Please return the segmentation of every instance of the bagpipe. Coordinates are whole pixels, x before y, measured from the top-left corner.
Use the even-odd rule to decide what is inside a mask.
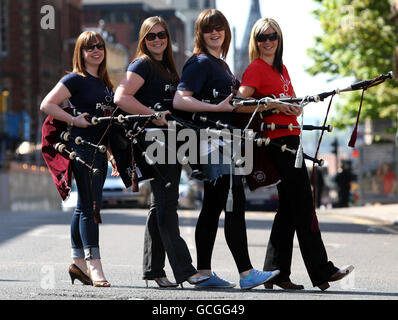
[[[354,148],[357,136],[357,130],[359,122],[363,99],[365,90],[378,85],[389,79],[393,79],[393,73],[391,71],[386,74],[382,74],[372,79],[359,81],[354,83],[343,89],[335,89],[331,91],[319,93],[319,94],[302,97],[295,97],[297,98],[287,97],[277,98],[273,96],[260,98],[261,99],[255,99],[236,97],[232,97],[230,104],[235,107],[246,106],[258,106],[262,105],[267,106],[274,103],[293,106],[302,108],[310,102],[317,102],[324,101],[326,98],[331,97],[330,102],[323,126],[319,129],[323,131],[331,131],[329,126],[325,127],[332,100],[335,95],[345,92],[362,90],[362,95],[360,104],[357,115],[356,123],[348,145]],[[213,92],[214,98],[221,98],[225,99],[229,95],[220,93],[215,90]],[[317,128],[301,125],[299,129],[306,130],[317,130]],[[270,129],[274,130],[277,128],[273,126]]]
[[[354,83],[343,89],[337,89],[310,96],[306,96],[301,98],[289,97],[278,98],[274,97],[265,97],[258,99],[232,97],[229,103],[235,107],[252,106],[257,106],[245,127],[246,130],[250,125],[261,106],[270,106],[274,103],[298,107],[302,107],[301,119],[300,128],[300,141],[298,149],[296,153],[295,167],[301,167],[305,156],[302,146],[302,134],[303,130],[321,130],[321,132],[313,159],[317,160],[319,150],[322,140],[325,131],[331,132],[331,126],[326,125],[333,99],[336,94],[353,91],[362,90],[361,98],[357,114],[355,125],[348,143],[348,147],[355,147],[358,127],[365,90],[378,85],[389,79],[393,79],[393,74],[391,71],[386,74],[382,74],[372,79],[359,81]],[[322,126],[318,127],[309,126],[303,124],[304,114],[304,106],[312,102],[324,101],[327,97],[331,97],[328,106],[326,114]],[[258,172],[255,167],[251,176],[245,177],[250,189],[262,186],[267,185],[265,169],[261,169],[265,166],[272,165],[267,156],[266,152],[261,153],[261,149],[255,149],[253,153],[262,155],[255,157],[255,161],[264,163]],[[313,192],[313,218],[311,230],[315,232],[319,230],[318,221],[316,215],[316,189],[315,185],[316,177],[315,163],[323,164],[313,160],[312,176]],[[273,124],[265,124],[261,121],[264,117],[273,113],[273,110],[267,110],[265,116],[263,111],[259,112],[261,120],[260,132],[266,130],[287,129],[292,130],[294,125],[280,126]],[[228,94],[221,94],[217,92],[213,92],[213,97],[227,98]]]
[[[90,174],[90,185],[92,190],[92,177],[100,174],[100,169],[94,167],[95,160],[97,153],[103,154],[108,151],[108,147],[102,143],[108,133],[110,138],[110,147],[114,149],[116,153],[128,145],[118,138],[119,129],[113,124],[120,124],[134,122],[142,120],[149,121],[152,119],[161,119],[163,116],[160,112],[153,115],[126,115],[118,113],[118,108],[115,108],[113,112],[107,116],[99,117],[92,115],[86,115],[85,118],[89,123],[95,126],[102,124],[106,125],[102,135],[98,142],[89,141],[80,136],[72,136],[72,128],[62,121],[57,120],[48,115],[42,126],[42,154],[51,174],[52,178],[63,201],[68,197],[72,186],[72,175],[71,162],[74,161],[78,162],[86,167]],[[77,145],[83,145],[87,146],[93,150],[92,162],[85,159],[78,155],[76,151],[71,149],[70,142],[72,141]],[[94,214],[94,219],[96,223],[101,223],[100,211],[94,194],[92,191]],[[67,107],[62,109],[73,116],[78,116],[82,114],[75,109]],[[129,159],[123,163],[123,157],[119,154],[117,154],[121,169],[124,167],[129,168]],[[131,178],[128,174],[120,174],[126,186],[132,185]]]
[[[117,108],[112,114],[108,116],[99,117],[85,116],[86,120],[92,124],[97,125],[102,123],[106,124],[109,131],[109,145],[112,155],[115,160],[117,170],[127,189],[131,186],[134,193],[139,191],[138,185],[140,181],[151,179],[153,178],[153,171],[158,171],[158,169],[147,155],[145,150],[148,143],[143,139],[145,130],[153,120],[162,120],[166,115],[162,112],[157,112],[145,115],[141,114],[131,115],[124,112]],[[161,177],[166,187],[170,184],[162,175]],[[75,112],[76,115],[80,114]]]
[[[85,145],[91,147],[94,152],[106,153],[107,147],[101,143],[114,121],[115,122],[119,123],[135,121],[143,119],[161,119],[163,116],[160,112],[153,115],[124,115],[122,114],[100,117],[90,115],[86,115],[85,118],[90,124],[95,125],[106,123],[108,124],[102,137],[99,142],[95,143],[86,140],[79,136],[74,137],[71,132],[71,127],[68,127],[65,122],[56,120],[49,116],[46,119],[43,125],[42,132],[44,151],[46,155],[52,150],[51,157],[55,158],[54,151],[55,151],[62,155],[65,159],[77,161],[86,166],[91,173],[95,175],[99,174],[99,169],[93,167],[93,163],[91,164],[78,156],[76,152],[69,149],[68,142],[72,141],[77,145]],[[63,110],[74,116],[78,116],[83,113],[68,107]],[[52,160],[47,156],[45,156],[45,162]]]
[[[276,182],[278,178],[272,165],[267,156],[265,147],[270,145],[277,146],[283,152],[288,152],[296,156],[295,167],[301,167],[303,162],[303,158],[311,161],[315,164],[321,166],[325,163],[322,159],[318,159],[318,153],[324,132],[332,132],[333,128],[331,125],[327,125],[327,121],[333,98],[337,94],[351,91],[362,90],[362,95],[358,111],[355,125],[348,145],[354,148],[357,136],[357,131],[364,94],[367,89],[380,84],[386,80],[394,78],[391,71],[386,74],[382,74],[372,79],[359,81],[354,83],[343,89],[336,89],[329,91],[303,97],[287,97],[277,98],[274,96],[264,97],[259,99],[245,98],[234,96],[229,101],[231,105],[235,107],[256,106],[256,108],[251,115],[245,117],[241,114],[244,121],[235,126],[217,121],[207,119],[205,116],[194,114],[192,119],[196,125],[199,122],[205,122],[211,127],[218,129],[231,129],[240,128],[244,130],[252,129],[255,133],[251,136],[256,147],[254,150],[254,167],[253,171],[246,179],[251,190],[264,186],[272,185]],[[325,118],[321,126],[304,125],[303,121],[304,117],[304,111],[302,111],[301,122],[298,127],[292,124],[286,125],[280,125],[272,123],[264,123],[264,118],[277,112],[275,109],[260,111],[260,106],[269,106],[274,103],[299,107],[303,110],[306,105],[312,102],[317,103],[326,99],[331,97]],[[300,129],[300,142],[297,150],[288,148],[284,145],[277,145],[271,140],[262,138],[262,133],[267,130],[277,130],[280,129],[286,129],[291,130],[296,129]],[[305,130],[320,130],[321,132],[317,145],[315,155],[312,157],[304,153],[302,147],[302,132]],[[206,102],[216,104],[229,97],[229,93],[221,93],[213,89],[211,98],[202,100]],[[181,121],[182,126],[192,127],[192,124],[185,121]],[[273,178],[268,180],[268,176]]]
[[[303,107],[311,102],[319,102],[324,100],[329,97],[333,97],[337,94],[352,91],[362,90],[362,95],[360,104],[357,115],[356,123],[348,145],[354,148],[357,136],[357,129],[359,122],[363,99],[365,90],[378,85],[389,79],[393,79],[393,72],[391,71],[386,74],[382,74],[372,79],[359,81],[354,83],[343,89],[335,89],[331,91],[320,93],[315,95],[298,98],[287,97],[287,98],[266,97],[259,99],[253,99],[236,97],[232,97],[230,102],[234,107],[243,106],[256,106],[263,105],[267,106],[273,103]],[[215,98],[219,97],[226,98],[228,95],[220,93],[214,90],[213,94]],[[327,112],[323,126],[324,128],[328,114]],[[332,99],[331,99],[328,110],[329,111]],[[305,130],[303,126],[300,128]]]

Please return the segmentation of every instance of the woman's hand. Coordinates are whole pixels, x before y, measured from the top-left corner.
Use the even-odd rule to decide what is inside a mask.
[[[73,122],[73,126],[82,128],[86,128],[93,125],[84,118],[90,114],[86,113],[88,112],[81,114],[76,117],[74,117]]]
[[[219,112],[231,112],[235,109],[234,108],[230,103],[230,101],[233,96],[232,92],[228,97],[218,104],[216,106],[214,110],[214,111]]]
[[[112,168],[111,176],[113,177],[117,177],[120,176],[120,173],[119,173],[117,168],[115,159],[113,157],[108,161],[110,161]]]
[[[111,176],[113,177],[117,177],[120,176],[120,173],[119,173],[117,168],[116,161],[111,150],[109,149],[108,148],[107,155],[108,160],[111,164],[112,168]]]
[[[158,120],[154,119],[152,121],[155,125],[160,126],[166,126],[168,125],[168,121],[166,119],[166,115],[171,113],[169,112],[171,111],[166,110],[168,111],[162,111],[160,112],[162,116],[162,118]]]
[[[290,116],[297,116],[301,115],[302,109],[299,107],[298,107],[287,105],[276,103],[272,105],[272,107],[279,110],[280,112]]]

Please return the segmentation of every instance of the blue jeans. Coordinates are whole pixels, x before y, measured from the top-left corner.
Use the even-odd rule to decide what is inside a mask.
[[[76,161],[72,161],[72,168],[78,192],[78,198],[76,208],[72,217],[71,226],[71,234],[72,258],[100,259],[99,244],[99,226],[94,221],[93,194],[99,208],[102,206],[102,191],[106,176],[107,170],[107,161],[106,154],[102,154],[97,152],[95,156],[94,168],[98,168],[100,172],[98,176],[91,175],[88,168],[82,164]],[[77,155],[90,165],[91,165],[94,153],[94,150],[88,146],[78,146],[73,143],[70,143],[72,150],[77,152]],[[92,183],[90,176],[92,176]]]

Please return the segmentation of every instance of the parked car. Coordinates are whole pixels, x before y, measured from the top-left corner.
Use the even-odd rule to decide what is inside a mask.
[[[179,187],[179,199],[178,203],[180,208],[189,209],[200,209],[202,204],[203,190],[203,183],[196,179],[190,178],[190,176],[186,169],[182,169]]]
[[[106,179],[104,184],[103,193],[103,207],[127,206],[136,207],[145,207],[149,205],[150,201],[150,184],[148,180],[139,182],[139,192],[133,192],[131,187],[127,188],[120,177],[115,177],[111,175],[112,167],[108,165],[108,170]]]
[[[272,211],[276,211],[278,206],[278,194],[276,186],[268,187],[261,187],[253,191],[251,191],[245,183],[246,206],[246,210]]]
[[[139,183],[139,192],[132,192],[131,188],[126,188],[121,178],[111,176],[112,168],[109,166],[103,190],[103,208],[124,206],[133,207],[149,207],[150,201],[150,180],[143,181]],[[182,170],[179,188],[179,207],[186,209],[198,209],[201,207],[202,197],[202,189],[201,184],[198,180],[190,179],[186,170]],[[70,211],[74,210],[77,202],[77,188],[75,183],[73,180],[72,189],[69,198],[62,202],[62,211]]]
[[[112,167],[108,166],[107,176],[104,184],[103,193],[103,207],[128,206],[141,207],[145,207],[149,205],[150,197],[150,186],[149,181],[144,181],[139,183],[139,192],[132,192],[131,188],[126,188],[121,178],[111,176]],[[62,202],[62,211],[70,211],[74,210],[77,202],[77,188],[75,183],[73,180],[72,189],[69,198]]]

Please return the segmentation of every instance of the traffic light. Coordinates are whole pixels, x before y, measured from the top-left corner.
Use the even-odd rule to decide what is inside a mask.
[[[338,142],[337,138],[335,138],[331,145],[332,147],[332,153],[334,153],[337,157],[338,151]]]

